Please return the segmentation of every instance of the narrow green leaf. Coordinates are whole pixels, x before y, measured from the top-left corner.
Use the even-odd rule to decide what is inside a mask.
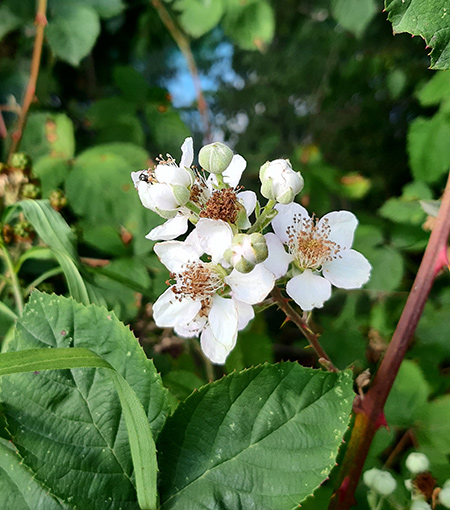
[[[296,363],[282,363],[275,365],[265,365],[230,375],[198,390],[179,406],[167,421],[159,437],[161,509],[166,510],[204,510],[209,509],[266,508],[281,510],[296,508],[328,475],[335,462],[336,455],[348,422],[353,396],[351,375],[345,372],[337,374],[304,368]]]

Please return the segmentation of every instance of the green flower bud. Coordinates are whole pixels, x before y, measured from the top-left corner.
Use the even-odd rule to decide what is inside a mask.
[[[226,261],[230,264],[238,271],[242,273],[247,273],[254,269],[255,265],[264,261],[268,255],[267,245],[264,236],[260,233],[254,233],[249,235],[245,234],[238,234],[234,236],[231,247],[225,252],[224,257]]]
[[[21,191],[22,198],[29,199],[35,199],[40,197],[41,193],[41,191],[39,187],[34,184],[30,182],[28,183],[23,184]]]
[[[56,190],[52,191],[49,197],[51,207],[57,211],[59,211],[67,205],[67,199],[63,192],[59,190]]]
[[[222,143],[218,142],[215,142],[202,147],[199,153],[199,162],[202,168],[211,173],[216,174],[220,174],[224,172],[232,161],[233,155],[233,151],[228,147]]]

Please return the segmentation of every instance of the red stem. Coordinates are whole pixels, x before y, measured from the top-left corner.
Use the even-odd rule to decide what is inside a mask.
[[[30,77],[27,86],[22,107],[19,116],[16,127],[11,136],[12,140],[9,150],[8,161],[10,162],[12,155],[16,152],[19,147],[23,132],[25,128],[28,111],[31,104],[34,98],[36,88],[36,84],[39,72],[44,35],[44,30],[47,23],[46,14],[47,4],[47,0],[39,0],[35,19],[36,31],[31,64]]]
[[[379,427],[383,417],[383,408],[421,316],[435,277],[441,269],[448,265],[447,252],[447,245],[450,229],[450,174],[449,176],[435,224],[416,277],[396,329],[370,389],[362,401],[357,397],[354,407],[356,418],[341,470],[339,481],[341,488],[331,501],[329,509],[348,510],[354,503],[354,495],[374,434]]]

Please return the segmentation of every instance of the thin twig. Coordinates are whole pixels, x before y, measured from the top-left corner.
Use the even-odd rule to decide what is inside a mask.
[[[8,162],[10,162],[12,156],[19,148],[21,139],[25,128],[28,110],[34,98],[37,80],[39,72],[44,35],[44,30],[47,23],[46,14],[47,4],[47,0],[38,0],[38,6],[35,21],[36,29],[31,66],[30,77],[27,86],[23,103],[19,115],[16,127],[11,136],[12,141],[9,149]]]
[[[394,334],[371,387],[362,400],[357,397],[354,406],[354,410],[356,414],[355,423],[343,462],[338,482],[340,488],[331,501],[329,509],[348,510],[354,503],[354,494],[371,444],[376,431],[384,421],[383,409],[386,401],[420,318],[436,275],[444,268],[448,266],[447,249],[447,244],[450,231],[450,173],[447,183],[440,208],[426,249],[415,280]]]
[[[185,34],[181,31],[175,23],[167,10],[160,0],[151,0],[152,5],[157,11],[163,23],[172,36],[186,60],[190,71],[196,92],[197,100],[197,107],[202,120],[205,142],[206,143],[211,142],[211,133],[208,108],[202,89],[197,66],[193,56],[189,41]]]
[[[303,319],[283,296],[279,288],[275,286],[271,294],[274,299],[280,308],[285,314],[288,320],[292,320],[297,326],[308,341],[310,345],[316,353],[319,358],[319,361],[330,371],[337,372],[338,370],[334,365],[318,341],[318,335],[314,333]]]

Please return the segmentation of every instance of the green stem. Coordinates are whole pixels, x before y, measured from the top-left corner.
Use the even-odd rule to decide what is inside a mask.
[[[210,382],[215,380],[215,377],[214,368],[211,362],[206,356],[202,350],[200,345],[197,339],[193,338],[190,342],[194,349],[194,350],[198,352],[203,361],[207,378]]]
[[[0,242],[0,245],[2,249],[3,256],[6,262],[7,267],[10,274],[11,284],[19,316],[21,316],[23,311],[24,302],[23,301],[22,291],[14,267],[14,265],[7,249],[3,242]]]
[[[47,279],[58,274],[62,273],[62,268],[58,266],[58,267],[49,270],[42,274],[31,283],[30,284],[25,290],[25,295],[27,295],[31,293],[34,288],[35,288],[41,283]]]
[[[263,211],[251,228],[245,233],[250,234],[256,232],[261,232],[270,222],[274,218],[273,211],[275,206],[277,202],[275,200],[269,199]]]

